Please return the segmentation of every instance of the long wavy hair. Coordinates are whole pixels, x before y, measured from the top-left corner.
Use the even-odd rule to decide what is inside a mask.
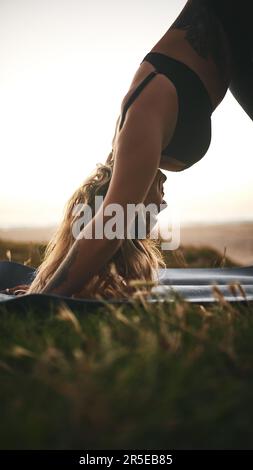
[[[137,281],[137,284],[143,281],[152,286],[152,281],[155,285],[157,276],[156,270],[161,267],[165,267],[165,263],[159,245],[159,240],[151,239],[148,233],[146,238],[141,239],[133,238],[124,238],[120,247],[109,262],[89,281],[85,283],[82,289],[71,297],[86,298],[127,298],[137,290],[132,281]],[[95,213],[95,196],[105,196],[108,189],[112,174],[114,160],[112,151],[109,155],[105,164],[99,163],[90,175],[73,194],[67,202],[65,206],[65,212],[62,221],[46,247],[42,262],[35,272],[35,278],[25,293],[39,293],[46,285],[65,257],[75,240],[72,231],[73,224],[75,223],[79,214],[73,215],[76,204],[88,204],[92,211],[92,217]]]

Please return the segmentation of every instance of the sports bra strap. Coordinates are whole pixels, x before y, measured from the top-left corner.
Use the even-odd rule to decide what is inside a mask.
[[[125,116],[128,109],[133,102],[138,96],[142,90],[149,82],[153,77],[159,73],[157,70],[153,71],[142,81],[141,82],[134,91],[124,106],[124,107],[121,120],[120,123],[119,130],[120,130],[124,122]]]

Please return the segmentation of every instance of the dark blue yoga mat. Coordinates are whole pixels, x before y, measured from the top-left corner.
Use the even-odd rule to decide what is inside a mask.
[[[216,285],[221,293],[227,301],[234,302],[238,301],[243,302],[253,300],[253,266],[238,268],[194,268],[158,269],[159,286],[153,288],[152,294],[149,298],[150,302],[169,300],[174,301],[174,292],[183,297],[186,301],[195,303],[216,302],[218,297],[214,294],[213,286]],[[35,268],[23,265],[19,263],[7,261],[0,261],[0,291],[8,288],[14,287],[19,284],[30,284],[35,275]],[[72,299],[68,297],[49,294],[29,294],[31,295],[13,296],[0,296],[1,302],[8,302],[23,305],[31,301],[41,304],[48,302],[49,299],[59,302],[61,300],[65,301],[70,307],[86,304],[90,306],[104,305],[104,301],[85,299]],[[124,303],[128,303],[128,301],[111,299],[110,302],[117,304]],[[231,284],[236,285],[240,284],[241,288],[237,287],[231,288]]]

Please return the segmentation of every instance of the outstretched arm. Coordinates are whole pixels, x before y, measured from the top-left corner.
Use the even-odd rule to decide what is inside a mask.
[[[144,95],[129,109],[128,116],[118,138],[115,153],[115,160],[112,177],[106,196],[98,211],[91,221],[86,225],[82,231],[83,238],[77,238],[64,259],[48,283],[42,291],[44,293],[53,293],[70,296],[80,291],[83,287],[112,257],[119,248],[122,241],[121,239],[107,239],[104,235],[103,239],[94,239],[94,227],[99,221],[101,215],[109,204],[115,203],[120,204],[124,211],[125,231],[126,227],[126,212],[128,203],[137,204],[144,201],[158,169],[161,155],[165,123],[169,122],[165,118],[165,112],[169,113],[164,104],[164,94],[157,87],[156,96],[152,95],[150,89],[149,94]],[[172,130],[174,129],[176,116],[172,111],[175,105],[175,98],[172,96],[170,113]],[[92,239],[85,238],[92,228]],[[104,216],[104,225],[111,216]]]

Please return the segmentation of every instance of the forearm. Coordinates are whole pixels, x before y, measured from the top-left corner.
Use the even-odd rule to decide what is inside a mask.
[[[122,240],[118,239],[106,239],[108,238],[98,239],[93,237],[90,239],[86,238],[76,239],[74,243],[64,259],[46,286],[41,292],[44,293],[52,293],[70,296],[80,291],[89,280],[109,261],[120,246]],[[93,217],[93,226],[95,221]],[[82,232],[85,234],[87,230]]]

